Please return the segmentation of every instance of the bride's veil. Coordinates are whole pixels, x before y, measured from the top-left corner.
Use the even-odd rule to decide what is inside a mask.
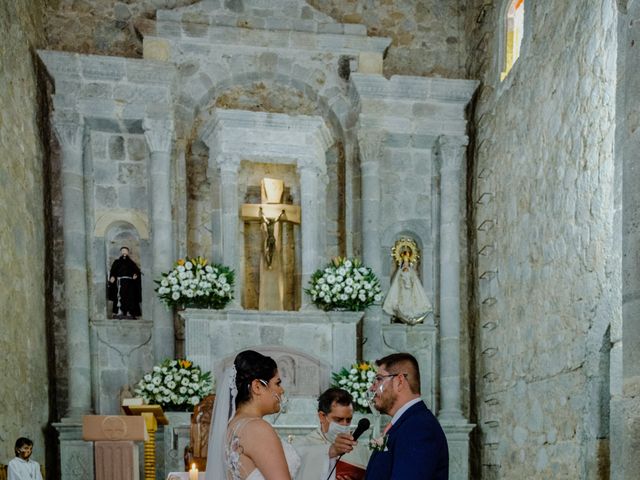
[[[236,381],[236,369],[234,364],[226,369],[217,387],[212,420],[209,433],[208,446],[206,475],[205,476],[206,480],[226,480],[225,452],[228,423],[235,413],[235,402],[237,394]]]

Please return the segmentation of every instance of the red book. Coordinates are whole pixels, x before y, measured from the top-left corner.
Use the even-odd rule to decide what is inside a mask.
[[[351,464],[344,461],[338,461],[336,468],[336,478],[340,479],[340,476],[345,476],[350,478],[353,480],[363,480],[365,477],[365,468]]]

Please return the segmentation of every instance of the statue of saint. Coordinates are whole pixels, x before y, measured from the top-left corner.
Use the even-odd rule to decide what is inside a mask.
[[[403,238],[398,240],[392,249],[392,255],[398,267],[392,280],[390,288],[382,307],[385,312],[397,318],[404,323],[412,325],[422,322],[428,313],[432,312],[432,307],[416,271],[416,267],[419,256],[416,243],[412,239]]]
[[[112,310],[114,318],[130,318],[135,319],[141,315],[140,303],[141,301],[141,272],[139,267],[129,256],[130,251],[128,247],[124,246],[120,249],[121,256],[114,261],[111,267],[108,282],[108,299],[113,302],[113,306]]]

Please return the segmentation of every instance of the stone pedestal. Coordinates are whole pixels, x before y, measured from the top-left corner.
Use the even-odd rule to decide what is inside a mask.
[[[421,394],[427,405],[435,414],[438,410],[436,390],[437,386],[437,370],[438,358],[436,349],[437,339],[437,331],[434,326],[421,324],[414,326],[409,326],[402,324],[388,324],[382,326],[382,342],[384,346],[380,356],[385,356],[393,353],[404,352],[411,353],[418,361],[420,368]]]
[[[469,435],[475,425],[464,422],[456,423],[449,423],[441,421],[441,425],[446,435],[449,449],[449,480],[465,480],[469,479]]]
[[[162,432],[162,442],[160,442],[160,435],[157,436],[157,441],[159,446],[162,450],[162,454],[157,457],[164,459],[164,472],[179,472],[184,470],[184,452],[190,440],[190,432],[191,412],[165,412],[165,415],[169,422],[168,425],[163,426],[158,430]]]
[[[53,424],[59,435],[61,471],[61,478],[67,480],[94,480],[94,466],[93,443],[82,440],[82,424],[79,422],[68,422],[64,420],[62,422]]]
[[[121,389],[126,385],[134,385],[148,371],[153,367],[154,361],[152,337],[153,333],[153,322],[144,320],[103,320],[92,322],[90,330],[92,338],[93,352],[92,372],[95,409],[97,414],[108,415],[116,415],[120,413],[119,397]]]

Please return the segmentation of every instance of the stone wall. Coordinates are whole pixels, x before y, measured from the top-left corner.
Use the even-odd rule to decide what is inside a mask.
[[[367,26],[369,35],[391,37],[393,41],[385,61],[385,75],[397,74],[441,76],[452,78],[461,78],[465,76],[464,65],[466,55],[464,34],[462,29],[466,12],[466,2],[458,0],[398,1],[388,0],[363,1],[325,0],[308,0],[309,5],[343,23],[359,23]],[[49,9],[45,19],[50,49],[107,55],[140,57],[142,53],[141,34],[151,31],[157,9],[169,9],[197,3],[197,0],[60,0],[59,5]],[[236,0],[225,3],[238,12],[243,2]]]
[[[195,3],[199,0],[128,0],[124,1],[112,0],[59,0],[57,3],[50,2],[46,13],[45,22],[49,49],[106,55],[137,57],[142,57],[142,45],[140,33],[147,25],[152,24],[157,9],[175,8]]]
[[[617,105],[616,158],[620,172],[617,179],[622,186],[620,195],[622,232],[622,283],[623,317],[612,329],[611,339],[612,343],[612,363],[617,377],[612,392],[611,448],[612,478],[619,479],[633,478],[640,469],[640,458],[636,454],[640,441],[640,403],[637,398],[640,393],[640,325],[638,318],[640,303],[640,284],[638,247],[640,238],[638,215],[640,211],[640,197],[638,187],[638,151],[640,144],[638,129],[640,118],[640,108],[636,100],[640,85],[638,73],[640,69],[640,60],[638,56],[640,17],[640,2],[635,0],[619,2],[618,75]]]
[[[393,40],[385,60],[384,72],[387,77],[396,74],[427,76],[440,76],[450,78],[465,78],[464,64],[466,56],[464,32],[463,28],[467,2],[456,0],[399,1],[391,0],[358,1],[330,0],[308,0],[309,4],[342,23],[357,23],[367,25],[368,35],[389,37]]]
[[[14,456],[13,445],[18,436],[27,436],[35,442],[34,460],[44,464],[45,452],[45,430],[49,415],[45,294],[51,281],[45,270],[46,252],[44,197],[43,175],[46,171],[47,154],[42,145],[43,116],[48,114],[42,85],[43,79],[41,71],[35,61],[34,50],[44,44],[41,12],[44,2],[40,0],[17,0],[0,4],[0,30],[4,32],[0,53],[0,154],[2,160],[0,168],[0,248],[3,253],[0,257],[0,303],[3,307],[2,333],[0,337],[0,361],[4,370],[0,392],[0,458],[4,461]]]
[[[475,12],[468,15],[468,30],[474,30],[470,45],[475,54],[469,58],[470,76],[484,81],[475,108],[474,163],[470,167],[473,206],[470,224],[474,296],[469,307],[474,311],[476,392],[477,453],[476,476],[483,478],[608,478],[610,324],[620,317],[620,260],[615,221],[615,170],[614,155],[617,16],[615,1],[590,1],[588,9],[576,2],[555,1],[525,3],[525,32],[521,57],[503,83],[499,81],[498,49],[505,2],[476,2]]]

